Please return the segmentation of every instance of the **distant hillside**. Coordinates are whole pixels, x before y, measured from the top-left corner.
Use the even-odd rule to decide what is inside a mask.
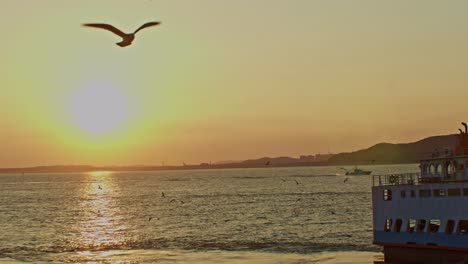
[[[413,163],[430,156],[435,149],[439,149],[452,148],[457,142],[457,135],[452,135],[436,136],[427,138],[413,143],[400,144],[380,143],[369,148],[349,153],[343,153],[337,154],[330,158],[328,162],[330,164],[352,164],[375,163]]]
[[[265,157],[257,159],[251,159],[240,162],[241,165],[250,167],[255,166],[264,166],[268,164],[270,166],[317,166],[326,165],[329,158],[333,156],[333,154],[317,154],[315,155],[302,155],[298,158],[294,158],[286,156],[276,157],[271,158],[269,157]]]
[[[457,142],[457,135],[446,135],[430,137],[413,143],[400,144],[380,143],[366,149],[350,153],[330,154],[303,155],[298,158],[286,157],[266,157],[241,161],[229,161],[218,163],[203,163],[196,165],[173,166],[169,165],[163,166],[104,166],[70,165],[44,166],[24,168],[0,168],[0,173],[32,173],[55,172],[74,172],[107,171],[138,171],[161,170],[180,170],[203,169],[251,168],[280,167],[309,166],[316,166],[356,164],[380,164],[415,163],[422,159],[429,157],[435,149],[439,149],[452,148]]]

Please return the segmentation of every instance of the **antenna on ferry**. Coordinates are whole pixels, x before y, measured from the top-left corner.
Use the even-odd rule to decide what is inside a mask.
[[[468,127],[466,123],[464,122],[460,123],[465,127],[465,133],[468,133]]]
[[[462,135],[463,133],[464,132],[460,129],[457,129],[459,130]]]

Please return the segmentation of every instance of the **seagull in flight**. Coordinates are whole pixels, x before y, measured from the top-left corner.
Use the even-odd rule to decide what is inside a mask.
[[[135,39],[135,34],[139,31],[145,28],[155,26],[160,24],[162,22],[148,22],[139,27],[139,28],[132,33],[125,33],[113,26],[108,24],[98,23],[88,23],[82,24],[82,26],[99,28],[103,29],[108,30],[121,37],[122,37],[122,41],[117,43],[116,44],[121,47],[125,47],[131,45],[133,40]]]

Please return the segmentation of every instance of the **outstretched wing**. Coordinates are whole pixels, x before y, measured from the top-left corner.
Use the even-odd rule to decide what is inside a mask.
[[[86,24],[82,24],[83,26],[99,28],[108,30],[119,36],[123,38],[124,37],[127,35],[121,31],[113,26],[108,24],[96,23],[88,23]]]
[[[146,23],[138,28],[134,33],[135,34],[139,31],[145,28],[158,25],[162,23],[160,22],[150,22]]]

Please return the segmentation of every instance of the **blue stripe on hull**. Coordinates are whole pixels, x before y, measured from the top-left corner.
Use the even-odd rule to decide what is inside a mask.
[[[454,248],[461,248],[468,249],[468,234],[464,235],[449,234],[441,233],[414,233],[402,232],[398,233],[394,232],[374,231],[374,242],[379,243],[404,244],[432,245]]]

